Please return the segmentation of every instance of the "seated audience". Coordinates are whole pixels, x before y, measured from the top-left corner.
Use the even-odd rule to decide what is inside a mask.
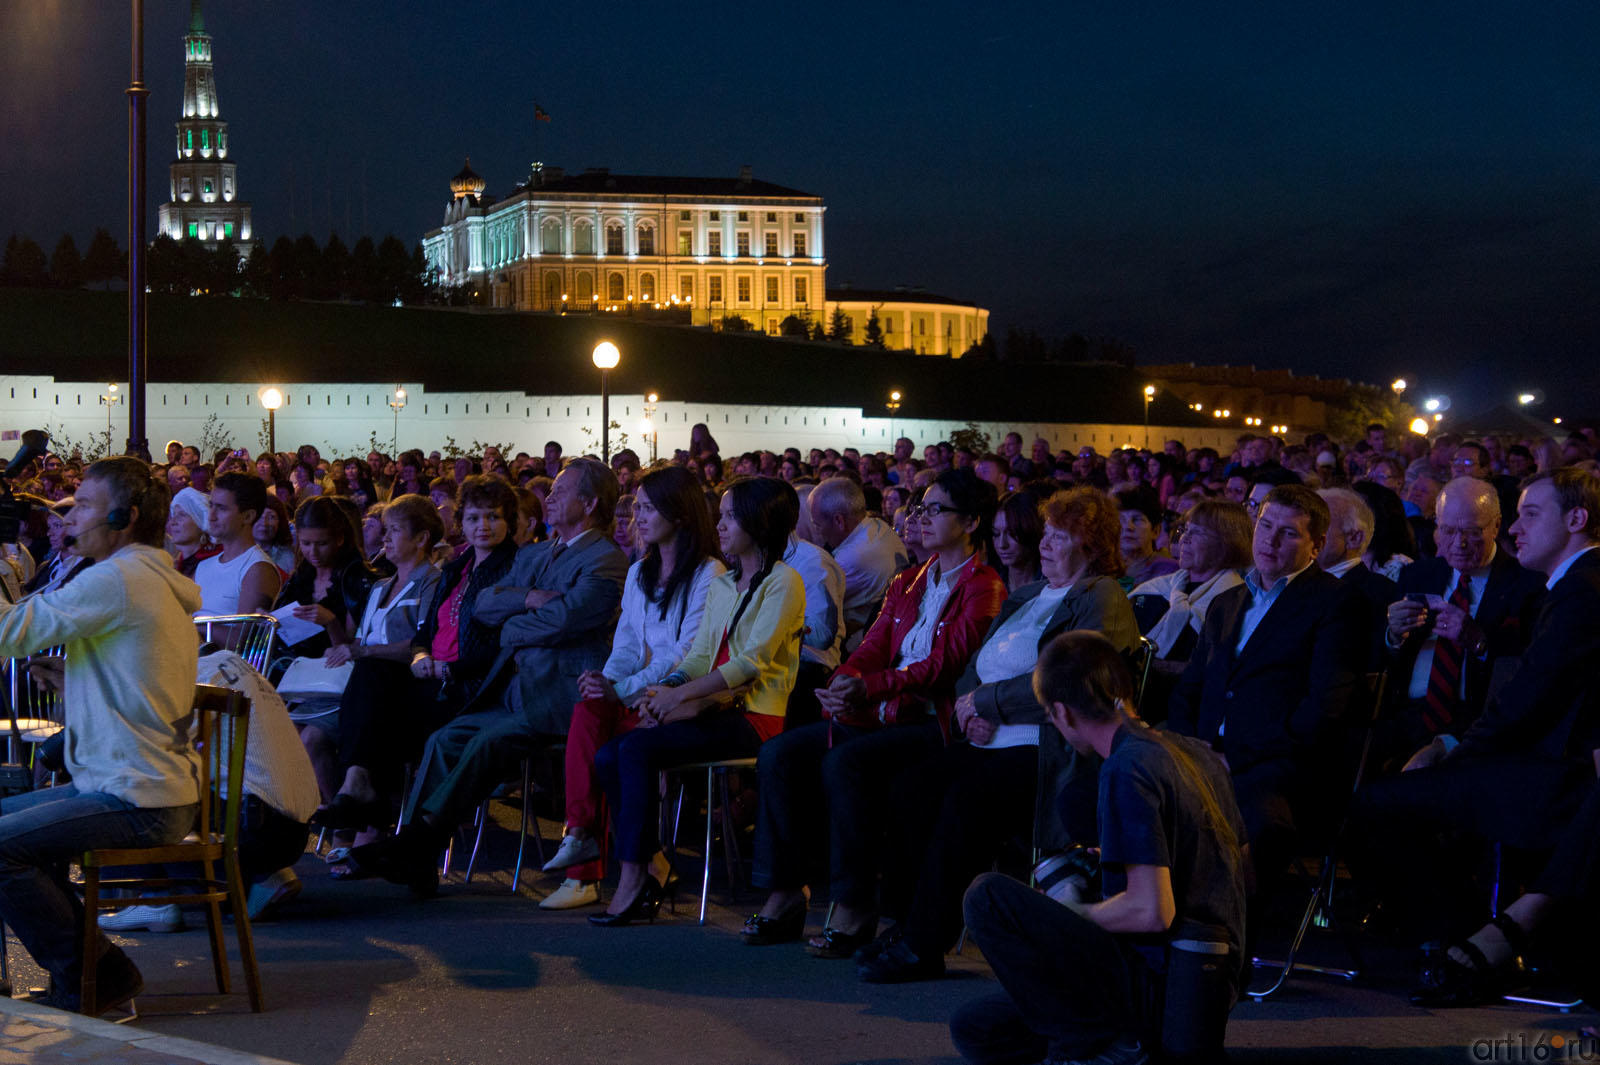
[[[607,913],[590,916],[591,924],[617,927],[653,917],[660,904],[663,885],[649,872],[647,863],[659,848],[654,831],[658,771],[683,762],[754,756],[762,744],[782,731],[787,704],[798,673],[806,606],[804,586],[799,574],[781,561],[799,513],[794,489],[776,477],[751,477],[734,480],[722,498],[717,530],[722,553],[733,568],[712,580],[700,625],[688,655],[657,685],[649,686],[636,706],[638,724],[600,749],[595,765],[612,811],[621,876]]]
[[[1178,570],[1136,585],[1129,596],[1142,633],[1154,642],[1157,659],[1185,663],[1193,652],[1212,602],[1223,593],[1243,583],[1238,571],[1250,566],[1251,525],[1243,506],[1218,500],[1201,500],[1183,515],[1178,543]]]
[[[1380,668],[1384,650],[1382,644],[1386,610],[1400,595],[1394,581],[1369,569],[1363,560],[1364,553],[1374,534],[1375,517],[1361,495],[1348,488],[1325,488],[1318,493],[1329,508],[1330,522],[1328,534],[1315,560],[1321,569],[1345,582],[1357,592],[1366,609],[1362,623],[1363,631],[1369,634],[1370,655],[1363,671],[1372,672]]]
[[[1040,498],[1031,488],[1005,494],[995,515],[993,525],[993,554],[1005,579],[1008,593],[1040,580],[1038,550],[1044,527],[1039,508]]]
[[[266,494],[265,506],[252,529],[252,535],[256,545],[264,551],[286,578],[294,570],[296,563],[291,524],[286,507],[271,491]]]
[[[905,547],[890,525],[869,513],[861,485],[840,476],[818,486],[808,500],[814,542],[832,554],[844,575],[843,619],[843,650],[846,654],[857,646],[879,608],[891,578],[908,564]]]
[[[295,538],[301,560],[279,593],[274,610],[293,605],[294,618],[318,625],[318,632],[286,646],[289,656],[319,658],[328,648],[348,643],[377,576],[366,564],[361,554],[358,532],[335,496],[316,497],[301,505],[295,516]]]
[[[231,473],[220,476],[208,500],[207,529],[210,536],[222,548],[218,554],[199,563],[193,579],[201,588],[203,615],[220,616],[266,612],[272,607],[282,585],[282,577],[274,561],[255,544],[253,527],[266,508],[266,487],[259,477],[246,473]]]
[[[1119,547],[1127,568],[1119,582],[1126,592],[1156,577],[1172,573],[1179,568],[1179,562],[1156,550],[1156,537],[1161,525],[1161,510],[1155,494],[1147,489],[1132,489],[1115,492],[1121,525]]]
[[[173,495],[165,532],[178,573],[192,578],[200,562],[219,553],[222,548],[210,542],[206,534],[209,505],[205,495],[191,488],[182,488]]]

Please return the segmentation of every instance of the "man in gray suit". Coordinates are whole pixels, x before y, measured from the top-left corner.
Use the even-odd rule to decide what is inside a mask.
[[[350,855],[360,873],[381,875],[424,895],[437,889],[436,858],[452,827],[464,821],[479,803],[516,772],[522,758],[539,746],[563,740],[570,724],[580,673],[601,668],[608,656],[628,566],[627,558],[612,541],[611,532],[619,488],[614,474],[598,460],[583,457],[569,462],[556,479],[544,504],[552,539],[520,549],[506,584],[484,589],[476,601],[476,619],[500,626],[501,650],[479,692],[461,714],[429,739],[408,805],[407,826],[391,841],[358,848]]]

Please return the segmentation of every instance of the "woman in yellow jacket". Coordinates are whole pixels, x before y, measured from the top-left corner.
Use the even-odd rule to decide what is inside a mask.
[[[731,569],[711,582],[704,613],[693,646],[678,667],[638,702],[639,726],[607,744],[596,754],[596,771],[611,807],[621,875],[608,912],[588,918],[595,925],[618,926],[653,917],[660,905],[662,885],[648,872],[648,862],[659,846],[650,830],[656,823],[658,770],[682,763],[754,756],[761,743],[782,731],[787,703],[796,679],[806,610],[802,578],[781,560],[799,516],[795,490],[777,477],[752,477],[733,482],[722,497],[717,528],[720,547]]]

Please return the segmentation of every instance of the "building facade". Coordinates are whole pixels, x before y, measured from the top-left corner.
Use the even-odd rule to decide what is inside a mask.
[[[877,315],[884,348],[909,350],[922,355],[960,357],[987,335],[989,311],[973,304],[916,290],[899,289],[884,291],[848,289],[834,289],[827,292],[824,322],[831,325],[836,311],[843,314],[851,344],[867,344],[867,328],[872,315]]]
[[[176,159],[170,166],[170,201],[158,208],[158,232],[177,240],[193,238],[214,249],[222,240],[233,240],[242,257],[249,254],[253,241],[250,205],[238,198],[236,164],[229,159],[229,124],[221,120],[213,64],[212,38],[204,30],[200,0],[191,0],[190,27],[184,39],[185,81],[182,116],[176,127]]]
[[[825,300],[824,203],[818,196],[753,178],[747,166],[736,179],[611,174],[603,167],[568,176],[557,168],[536,165],[527,183],[498,201],[484,194],[485,182],[469,164],[451,183],[452,196],[441,228],[423,235],[424,253],[445,286],[469,286],[474,302],[508,309],[559,312],[659,313],[670,310],[701,326],[738,316],[755,329],[777,334],[788,316],[820,322]]]

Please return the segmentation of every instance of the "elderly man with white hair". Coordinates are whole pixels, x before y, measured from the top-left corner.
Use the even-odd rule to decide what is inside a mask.
[[[1375,528],[1375,517],[1370,507],[1359,494],[1347,488],[1328,488],[1318,493],[1329,506],[1331,522],[1324,545],[1316,560],[1320,567],[1359,591],[1367,606],[1369,630],[1372,634],[1369,669],[1375,670],[1380,667],[1384,653],[1383,634],[1385,610],[1400,594],[1394,582],[1370,569],[1363,561],[1363,555],[1370,546]]]
[[[892,578],[909,563],[905,545],[887,522],[868,514],[862,487],[846,477],[836,477],[820,483],[810,494],[808,505],[814,542],[831,552],[844,574],[844,652],[853,650],[874,618]]]

